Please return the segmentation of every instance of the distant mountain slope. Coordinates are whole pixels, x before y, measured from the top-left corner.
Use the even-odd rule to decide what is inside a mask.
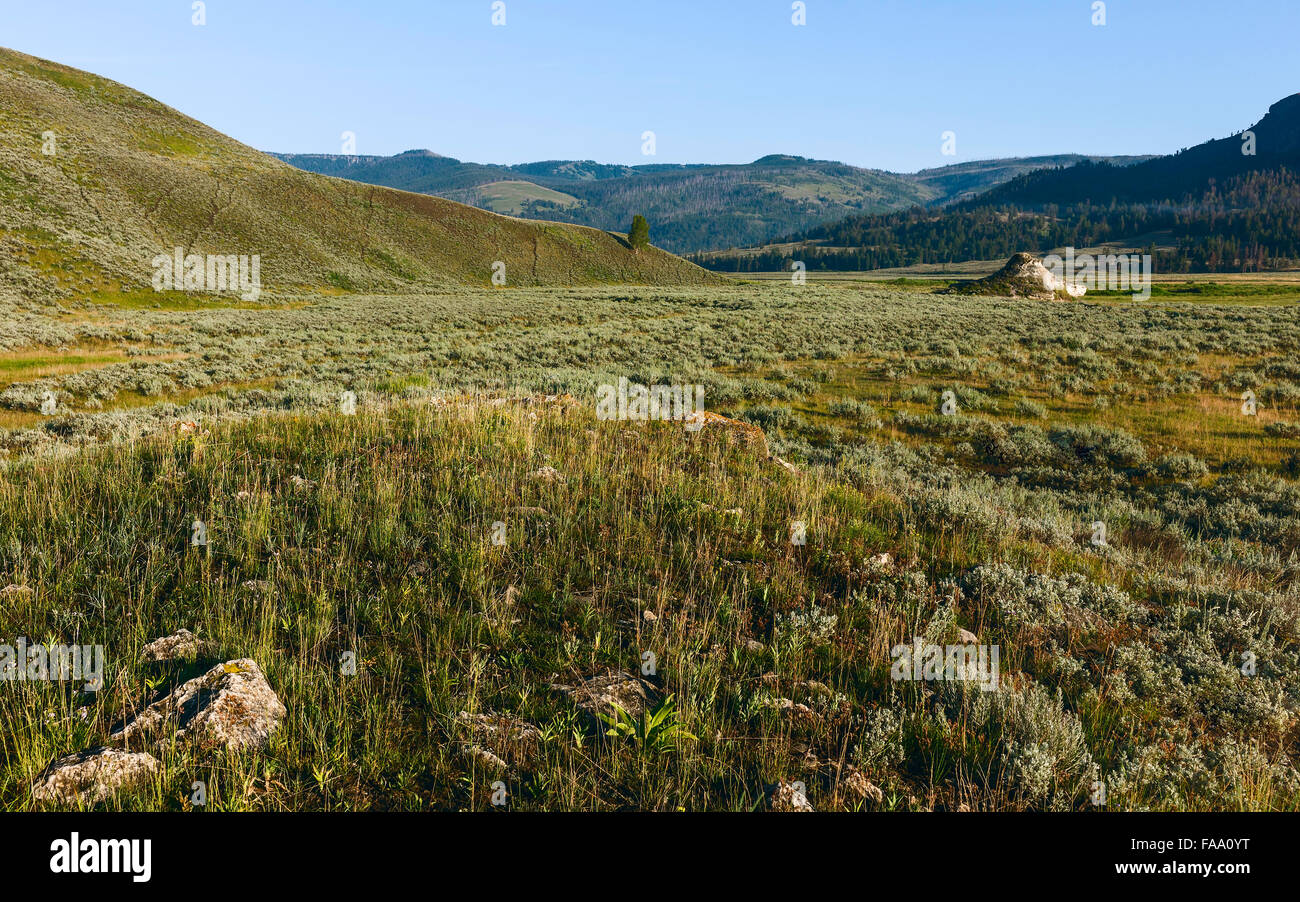
[[[466,163],[425,150],[412,150],[390,157],[323,154],[270,154],[300,169],[360,182],[420,193],[436,194],[459,189],[466,189],[490,182],[518,178],[509,167]]]
[[[1172,201],[1201,197],[1213,186],[1247,174],[1272,171],[1284,166],[1295,172],[1300,164],[1300,94],[1294,94],[1272,105],[1264,118],[1251,129],[1255,137],[1254,155],[1243,154],[1245,142],[1241,133],[1204,143],[1172,155],[1158,157],[1131,167],[1115,167],[1106,163],[1086,164],[1062,170],[1037,172],[1011,180],[980,199],[988,204],[1012,204],[1022,207],[1049,204]]]
[[[1095,156],[1075,154],[1055,155],[975,161],[919,171],[912,177],[935,190],[945,203],[967,200],[1024,174],[1038,170],[1065,168],[1086,161],[1124,167],[1151,160],[1154,156]]]
[[[489,183],[527,181],[559,193],[564,199],[521,198],[506,209],[524,216],[562,220],[610,230],[626,230],[634,214],[647,216],[655,243],[675,252],[754,243],[854,213],[893,210],[936,200],[936,192],[906,176],[791,156],[773,155],[745,165],[687,165],[655,164],[630,167],[582,161],[549,161],[508,166],[464,163],[426,151],[409,151],[389,158],[278,154],[278,158],[306,170],[440,196],[499,210],[492,196],[476,190]]]
[[[305,154],[275,154],[281,160],[310,171],[412,191],[434,194],[500,212],[573,222],[610,230],[625,230],[636,213],[648,216],[656,243],[677,253],[753,245],[850,216],[906,209],[918,205],[944,204],[981,192],[1034,168],[1069,165],[1084,159],[1104,160],[1123,165],[1146,157],[1088,157],[1069,155],[963,163],[912,174],[900,174],[781,154],[770,155],[748,164],[653,164],[628,166],[581,161],[547,161],[506,166],[465,163],[423,149],[388,157]],[[560,193],[558,197],[514,191],[482,190],[484,186],[523,181]]]
[[[392,291],[459,283],[489,285],[495,261],[504,262],[507,285],[565,285],[619,282],[693,284],[718,278],[653,247],[634,253],[621,237],[588,228],[507,218],[436,197],[375,187],[304,172],[243,145],[127,87],[90,74],[0,48],[0,292],[32,298],[107,296],[151,290],[154,258],[182,246],[187,254],[260,255],[262,288],[270,292],[326,287]]]
[[[791,261],[800,260],[810,269],[861,270],[1003,258],[1019,251],[1050,252],[1068,246],[1087,248],[1105,245],[1151,252],[1158,272],[1228,272],[1285,269],[1300,265],[1300,97],[1299,93],[1276,103],[1252,129],[1255,154],[1243,154],[1249,137],[1240,134],[1206,142],[1178,153],[1126,166],[1088,159],[1068,167],[1024,173],[972,199],[943,208],[851,217],[786,237],[767,246],[696,256],[697,262],[722,271],[768,271],[788,268]]]

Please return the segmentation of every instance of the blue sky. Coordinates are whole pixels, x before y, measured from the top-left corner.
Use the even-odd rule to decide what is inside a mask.
[[[122,0],[86,2],[0,0],[0,44],[117,79],[261,150],[340,153],[342,132],[355,132],[357,154],[385,154],[423,147],[468,161],[508,163],[561,158],[627,163],[746,162],[769,153],[787,153],[902,171],[982,158],[1062,152],[1113,153],[1169,152],[1248,127],[1276,100],[1296,90],[1300,0],[1107,0],[1105,27],[1092,26],[1092,0],[805,0],[807,25],[793,26],[790,0],[506,0],[506,26],[492,26],[492,0],[206,0],[206,26],[192,25],[191,0]],[[941,133],[957,133],[956,157],[941,155]],[[655,131],[657,154],[643,156],[641,134]]]

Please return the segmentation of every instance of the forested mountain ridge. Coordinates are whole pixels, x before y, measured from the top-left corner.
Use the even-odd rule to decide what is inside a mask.
[[[1300,266],[1300,97],[1298,93],[1274,104],[1260,122],[1244,132],[1129,166],[1117,166],[1108,161],[1083,160],[1070,167],[1024,173],[978,196],[941,209],[918,208],[889,214],[855,216],[784,237],[768,246],[693,258],[704,265],[724,271],[768,271],[786,269],[796,259],[811,269],[858,270],[1005,258],[1019,251],[1046,252],[1068,246],[1084,248],[1113,243],[1150,252],[1157,256],[1157,269],[1172,272],[1262,271]]]
[[[776,153],[747,164],[649,164],[633,166],[569,160],[553,160],[507,166],[463,162],[425,150],[412,150],[391,157],[314,154],[276,154],[277,158],[306,170],[372,184],[436,195],[505,214],[582,224],[613,231],[626,230],[634,214],[646,215],[656,244],[677,253],[755,245],[853,215],[872,214],[945,203],[980,192],[1029,170],[1072,163],[1085,159],[1110,160],[1120,165],[1145,158],[1089,158],[1067,155],[962,163],[912,174],[901,174]]]

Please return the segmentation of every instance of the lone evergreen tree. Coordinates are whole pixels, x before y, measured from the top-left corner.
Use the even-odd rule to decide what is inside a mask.
[[[628,234],[628,241],[634,250],[639,250],[649,244],[649,228],[648,223],[643,215],[637,214],[634,218]]]

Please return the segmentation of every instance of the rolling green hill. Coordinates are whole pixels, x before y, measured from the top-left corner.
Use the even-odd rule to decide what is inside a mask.
[[[719,278],[656,248],[635,253],[621,236],[568,224],[532,222],[497,215],[437,197],[364,185],[302,171],[246,146],[146,96],[107,79],[9,50],[0,52],[0,293],[40,300],[152,298],[153,259],[180,247],[193,254],[260,256],[262,290],[273,295],[320,289],[394,291],[460,284],[490,285],[495,262],[504,263],[507,286],[621,283],[698,284]]]
[[[564,209],[582,202],[570,195],[526,181],[517,179],[496,181],[451,194],[451,199],[507,215],[520,215],[536,204],[545,204]]]

